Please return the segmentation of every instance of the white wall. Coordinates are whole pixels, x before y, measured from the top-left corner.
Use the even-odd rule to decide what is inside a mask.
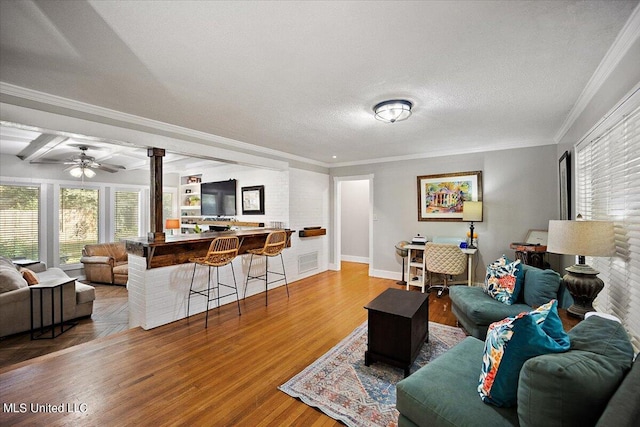
[[[433,174],[482,170],[484,211],[484,221],[475,224],[479,239],[479,255],[476,261],[475,277],[477,282],[483,273],[485,265],[503,254],[513,257],[515,253],[509,247],[510,243],[522,240],[530,229],[547,229],[549,219],[556,219],[558,202],[557,197],[557,172],[556,145],[538,147],[406,161],[354,166],[332,169],[331,176],[350,176],[375,174],[374,190],[373,253],[369,255],[373,262],[372,269],[375,276],[399,279],[401,274],[402,259],[395,254],[394,246],[398,241],[409,240],[418,233],[427,236],[448,236],[464,238],[469,228],[468,222],[420,222],[417,218],[417,176]],[[330,261],[334,262],[332,252]]]
[[[341,182],[341,234],[341,260],[348,261],[367,263],[369,262],[369,180],[357,180],[355,181],[345,181]]]

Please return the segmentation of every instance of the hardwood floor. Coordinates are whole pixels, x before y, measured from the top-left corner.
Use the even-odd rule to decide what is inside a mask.
[[[36,357],[73,346],[129,329],[128,320],[128,296],[126,287],[97,284],[92,284],[95,288],[96,297],[91,318],[78,319],[76,326],[54,339],[31,341],[29,331],[0,339],[0,368],[4,367]]]
[[[343,263],[341,272],[330,271],[290,284],[290,299],[282,287],[269,292],[269,306],[264,306],[264,294],[241,301],[242,316],[238,316],[235,303],[209,313],[209,329],[204,329],[204,314],[147,331],[137,328],[120,332],[32,359],[0,368],[0,393],[3,403],[14,403],[16,412],[26,403],[27,413],[0,412],[0,425],[40,425],[63,426],[96,425],[105,426],[116,425],[329,426],[342,425],[320,412],[281,392],[277,388],[336,344],[367,318],[363,306],[388,287],[402,288],[395,281],[368,277],[366,264]],[[447,295],[439,299],[430,295],[430,320],[455,326]],[[31,413],[30,403],[45,405],[67,405],[63,409],[78,409],[74,412],[54,413],[50,411]]]

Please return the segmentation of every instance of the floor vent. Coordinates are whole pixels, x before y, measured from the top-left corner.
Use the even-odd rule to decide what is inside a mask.
[[[318,251],[313,252],[301,255],[298,258],[298,270],[299,274],[302,273],[313,270],[318,268]]]

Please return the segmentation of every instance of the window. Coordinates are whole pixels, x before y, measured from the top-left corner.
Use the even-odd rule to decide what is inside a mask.
[[[173,199],[174,193],[165,191],[163,194],[163,200],[162,202],[163,206],[162,211],[163,209],[163,224],[165,223],[166,219],[175,218],[174,211],[175,213]]]
[[[0,254],[10,258],[23,258],[39,260],[39,247],[38,243],[39,229],[39,187],[11,185],[0,185]]]
[[[66,188],[60,188],[59,216],[59,242],[60,264],[70,264],[79,263],[84,245],[98,243],[98,233],[99,191],[92,189]]]
[[[139,237],[139,192],[135,191],[115,191],[115,227],[114,240],[119,241],[124,238]]]
[[[587,258],[587,263],[600,271],[599,277],[604,281],[605,286],[596,299],[595,304],[599,311],[611,313],[621,319],[624,326],[631,336],[636,349],[640,348],[640,266],[640,184],[640,106],[594,140],[582,142],[576,147],[577,159],[576,183],[577,191],[577,212],[587,219],[615,221],[616,256],[609,258]]]

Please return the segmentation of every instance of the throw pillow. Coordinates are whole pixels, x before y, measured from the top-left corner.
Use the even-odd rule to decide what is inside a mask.
[[[550,300],[558,298],[558,294],[561,281],[560,275],[555,271],[548,269],[544,270],[530,266],[524,266],[524,279],[523,298],[525,303],[533,308],[544,304]]]
[[[557,312],[557,301],[553,300],[531,312],[524,312],[514,317],[510,317],[490,325],[485,344],[482,368],[478,388],[480,396],[484,402],[500,407],[516,406],[517,398],[518,380],[521,368],[528,359],[542,354],[563,352],[568,350],[570,346],[569,337],[563,330],[562,323]]]
[[[521,260],[511,261],[503,255],[500,259],[488,265],[484,288],[486,293],[493,298],[508,305],[512,305],[518,298],[522,287],[523,277],[523,272],[520,261]]]
[[[36,273],[29,269],[24,267],[20,269],[20,272],[26,281],[29,286],[34,285],[39,283],[38,277],[37,277]]]
[[[518,410],[520,425],[524,427],[540,425],[540,420],[545,420],[545,426],[593,425],[600,417],[606,407],[610,409],[612,396],[619,396],[618,390],[632,364],[634,351],[625,328],[620,323],[597,316],[584,319],[568,333],[571,341],[571,351],[560,354],[549,354],[531,359],[524,364],[519,377],[518,398]],[[638,396],[638,390],[624,398],[624,406],[628,409],[633,405],[631,396]],[[605,423],[601,425],[628,425],[626,424]]]
[[[0,293],[16,290],[22,288],[27,287],[27,283],[20,273],[15,267],[11,266],[4,265],[0,265]]]

